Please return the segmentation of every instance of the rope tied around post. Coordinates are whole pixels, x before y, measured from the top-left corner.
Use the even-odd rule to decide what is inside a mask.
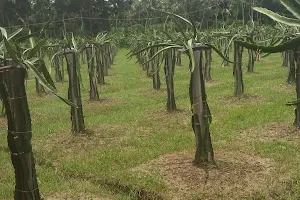
[[[34,188],[36,189],[30,190],[24,191],[26,190],[21,190],[15,189],[16,192],[23,193],[32,193],[40,189],[38,188]]]
[[[10,100],[14,100],[26,98],[28,97],[25,95],[23,96],[17,97],[7,98],[7,100],[12,101]]]
[[[28,133],[32,133],[32,131],[12,131],[8,130],[8,133],[13,135],[24,134]]]

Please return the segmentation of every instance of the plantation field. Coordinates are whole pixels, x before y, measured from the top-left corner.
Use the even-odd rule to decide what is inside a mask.
[[[128,60],[126,56],[128,50],[120,49],[106,79],[106,85],[99,87],[101,101],[93,102],[89,101],[87,64],[82,64],[81,69],[84,88],[82,88],[84,116],[88,131],[88,135],[73,136],[70,132],[71,127],[70,116],[70,108],[51,94],[37,95],[35,91],[35,81],[31,75],[27,83],[27,91],[32,120],[33,136],[32,140],[36,161],[40,191],[45,199],[185,199],[298,199],[300,195],[300,184],[297,180],[300,176],[299,166],[300,162],[300,133],[292,127],[294,107],[288,107],[284,104],[296,98],[294,85],[286,84],[288,69],[281,66],[282,60],[280,54],[275,54],[263,59],[255,64],[255,73],[248,74],[244,63],[244,73],[245,95],[240,98],[233,97],[233,84],[232,67],[220,67],[221,59],[213,53],[212,74],[213,81],[207,83],[208,102],[212,113],[213,121],[211,125],[211,131],[217,167],[198,168],[192,165],[195,147],[195,139],[191,124],[191,113],[189,95],[189,81],[190,75],[187,64],[187,59],[183,58],[184,66],[175,68],[175,94],[178,112],[167,113],[165,106],[167,97],[163,69],[161,71],[162,89],[158,91],[152,90],[152,81],[137,63],[135,58]],[[6,118],[0,118],[0,200],[13,200],[14,175],[6,140]],[[57,84],[58,89],[66,96],[68,83]]]

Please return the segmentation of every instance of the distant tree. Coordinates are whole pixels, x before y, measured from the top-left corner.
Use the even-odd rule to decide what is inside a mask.
[[[61,33],[65,26],[68,32],[81,33],[95,35],[103,31],[109,31],[112,27],[117,28],[131,26],[137,24],[144,26],[150,24],[162,24],[164,21],[164,16],[160,19],[150,19],[158,17],[149,8],[154,7],[158,9],[173,12],[182,15],[198,24],[202,28],[220,28],[234,22],[240,21],[246,23],[252,18],[267,23],[275,23],[263,15],[252,12],[251,5],[259,6],[267,8],[275,12],[285,14],[289,12],[280,5],[280,0],[232,0],[228,1],[218,0],[122,0],[0,0],[0,26],[8,27],[16,25],[23,25],[24,23],[33,24],[37,24],[31,26],[31,30],[39,30],[43,25],[41,23],[51,20],[56,22],[50,25],[45,35],[56,36],[62,37]],[[66,20],[63,24],[62,19],[74,18],[71,20]],[[125,20],[117,20],[119,19],[127,19]]]

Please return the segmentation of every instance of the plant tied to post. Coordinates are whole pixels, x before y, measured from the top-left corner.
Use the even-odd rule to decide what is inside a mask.
[[[130,54],[132,55],[137,55],[154,47],[158,47],[161,48],[144,63],[150,62],[163,52],[167,52],[170,50],[182,50],[188,57],[190,62],[189,67],[191,73],[190,86],[189,91],[192,110],[192,127],[194,131],[196,140],[196,150],[194,163],[200,166],[204,166],[210,163],[214,163],[214,155],[209,127],[212,120],[211,113],[207,102],[205,88],[205,83],[203,75],[203,52],[206,50],[213,49],[225,60],[230,61],[216,48],[210,44],[201,44],[197,42],[197,30],[195,24],[188,20],[176,14],[163,11],[157,11],[174,18],[174,22],[182,35],[175,40],[173,36],[165,31],[163,31],[168,39],[162,42],[153,44]],[[184,31],[179,22],[180,21],[188,25],[193,30],[190,38],[187,33]]]
[[[84,42],[93,46],[92,51],[91,55],[89,56],[88,63],[93,62],[94,58],[95,59],[96,65],[96,74],[97,82],[101,85],[105,84],[105,76],[108,76],[108,68],[110,68],[113,62],[113,59],[116,53],[112,51],[112,47],[111,42],[112,44],[111,36],[112,38],[111,34],[109,37],[107,33],[100,33],[94,38],[88,39]]]
[[[31,121],[27,100],[25,85],[25,77],[28,70],[31,70],[40,83],[44,88],[49,90],[70,106],[75,106],[70,102],[59,94],[47,70],[44,62],[39,57],[35,57],[38,51],[42,48],[46,40],[42,40],[37,44],[26,49],[26,42],[37,33],[31,34],[24,30],[20,29],[8,36],[6,29],[0,27],[1,32],[0,53],[0,60],[5,64],[0,67],[0,97],[1,95],[5,107],[8,124],[8,137],[7,135],[8,144],[11,154],[11,159],[15,172],[15,183],[14,200],[39,200],[41,199],[38,186],[35,166],[35,162],[32,150],[31,140],[32,136]],[[40,66],[37,68],[37,62]]]
[[[296,88],[297,100],[295,101],[286,103],[286,105],[292,106],[296,106],[295,113],[295,118],[294,125],[298,128],[300,128],[300,40],[299,33],[293,35],[293,37],[288,36],[272,41],[270,46],[259,45],[253,42],[236,41],[238,44],[248,49],[249,49],[266,53],[276,53],[288,51],[293,51],[295,56],[296,66],[296,78],[295,82],[296,84]],[[280,0],[281,4],[289,10],[296,18],[291,18],[280,15],[269,10],[265,8],[254,7],[253,9],[256,11],[266,15],[277,22],[290,26],[296,29],[300,27],[300,0]]]
[[[81,83],[82,83],[81,79],[80,66],[79,53],[82,51],[83,47],[79,47],[74,37],[73,33],[69,34],[65,34],[65,40],[60,44],[61,50],[55,53],[52,58],[51,63],[58,56],[64,57],[66,60],[69,79],[68,98],[69,101],[76,105],[72,107],[70,113],[71,117],[70,117],[72,124],[72,133],[77,134],[85,132],[85,126],[83,113],[83,109],[81,95]]]

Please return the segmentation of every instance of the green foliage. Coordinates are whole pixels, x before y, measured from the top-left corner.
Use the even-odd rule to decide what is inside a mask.
[[[172,19],[175,25],[175,27],[171,25],[171,29],[165,25],[163,26],[164,30],[158,31],[156,29],[152,29],[151,32],[147,32],[139,36],[143,39],[139,39],[137,41],[136,36],[132,37],[132,41],[131,46],[132,52],[130,56],[137,55],[145,51],[154,47],[160,47],[161,49],[144,63],[145,64],[151,61],[156,57],[165,51],[172,49],[178,50],[179,49],[183,50],[189,58],[190,62],[190,71],[193,72],[195,67],[195,63],[193,53],[194,48],[197,48],[198,45],[205,43],[206,47],[207,48],[211,48],[215,50],[220,56],[226,60],[228,60],[228,58],[222,54],[220,50],[219,50],[211,44],[206,44],[208,43],[203,41],[205,37],[201,37],[202,41],[198,41],[198,34],[197,29],[194,23],[183,17],[179,15],[173,13],[162,11],[157,11],[165,14],[171,18],[165,21]],[[192,32],[183,29],[181,25],[178,21],[183,22],[189,26],[187,27],[192,29]],[[179,31],[171,33],[173,27]],[[166,31],[168,28],[168,32]]]
[[[1,19],[0,26],[9,27],[30,24],[30,28],[35,32],[43,28],[44,23],[51,21],[56,23],[51,23],[45,28],[44,37],[50,36],[58,38],[62,37],[65,30],[81,36],[90,35],[94,36],[103,31],[114,31],[117,29],[122,32],[116,31],[116,33],[124,36],[134,26],[139,26],[146,30],[151,25],[161,26],[165,21],[165,15],[163,14],[151,11],[152,2],[148,0],[109,0],[111,1],[101,0],[96,1],[88,0],[70,0],[66,1],[62,0],[51,1],[47,0],[36,0],[32,1],[26,0],[18,0],[16,1],[4,1],[0,3],[0,17]],[[248,14],[252,12],[251,6],[258,6],[267,8],[277,13],[287,13],[285,9],[280,5],[279,0],[257,0],[253,1],[237,0],[226,1],[220,0],[205,0],[201,1],[197,0],[182,1],[176,0],[155,1],[155,9],[162,10],[178,15],[183,16],[193,23],[198,29],[205,30],[213,28],[225,28],[234,22],[240,25],[244,25],[253,20]],[[253,12],[254,21],[261,23],[262,22],[271,23],[265,18],[261,17]],[[126,39],[120,42],[126,44]],[[63,18],[66,21],[62,22]]]
[[[58,97],[63,101],[69,105],[73,106],[73,104],[68,100],[60,95],[56,88],[43,60],[37,57],[37,52],[43,48],[45,44],[45,40],[41,40],[36,46],[34,40],[32,39],[33,35],[29,33],[24,38],[24,35],[20,35],[23,29],[20,29],[9,36],[3,27],[1,30],[2,35],[1,48],[1,53],[0,57],[6,62],[7,61],[16,65],[21,66],[25,66],[28,70],[32,70],[34,74],[42,85]],[[31,47],[26,47],[26,43],[24,44],[28,39],[31,39]],[[42,63],[39,69],[36,66],[38,62]]]
[[[276,21],[287,25],[292,26],[300,27],[300,20],[286,17],[282,16],[271,11],[267,9],[263,8],[252,8],[255,10],[258,12],[259,12],[268,16],[272,19]]]

